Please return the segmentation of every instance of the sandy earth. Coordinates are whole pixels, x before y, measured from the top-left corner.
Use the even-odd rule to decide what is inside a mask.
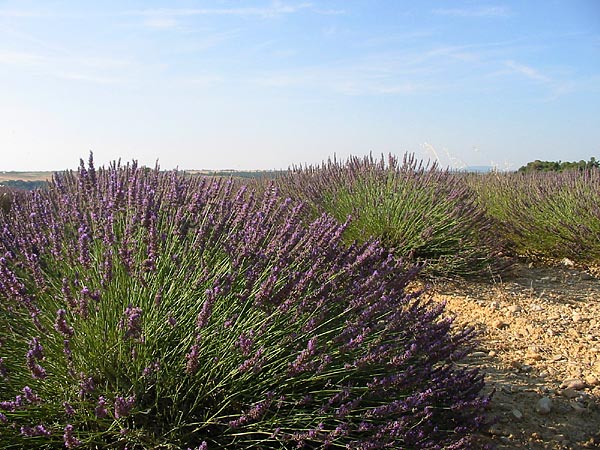
[[[497,421],[482,437],[483,442],[493,442],[501,449],[567,449],[600,448],[600,279],[570,266],[568,260],[566,265],[547,267],[519,264],[510,276],[491,282],[437,282],[432,289],[434,299],[447,302],[447,310],[456,316],[458,322],[473,325],[480,333],[478,346],[466,363],[479,367],[486,374],[487,390],[495,390],[488,414]]]

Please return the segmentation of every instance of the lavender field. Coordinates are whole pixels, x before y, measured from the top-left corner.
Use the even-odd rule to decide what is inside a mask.
[[[229,178],[199,176],[117,163],[95,169],[92,157],[76,171],[56,174],[47,189],[11,195],[0,210],[0,444],[2,448],[86,448],[141,449],[252,448],[451,449],[478,447],[477,434],[486,426],[483,376],[479,371],[464,369],[459,362],[474,348],[474,330],[454,325],[441,304],[430,302],[412,281],[436,277],[488,277],[509,269],[513,258],[572,259],[578,264],[595,265],[599,257],[598,173],[594,171],[542,176],[526,174],[465,174],[449,172],[405,156],[404,160],[364,158],[294,169],[271,180],[243,182]]]

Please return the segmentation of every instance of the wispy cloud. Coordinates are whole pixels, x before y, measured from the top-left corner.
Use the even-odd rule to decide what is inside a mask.
[[[506,17],[510,15],[509,9],[505,6],[481,6],[483,7],[461,8],[445,8],[432,10],[434,14],[438,15],[469,18],[485,18]]]
[[[6,51],[0,50],[0,64],[18,66],[33,66],[41,64],[45,62],[45,58],[35,54],[31,53],[15,51]]]
[[[224,82],[224,78],[220,75],[208,74],[200,74],[193,77],[186,78],[181,80],[181,81],[194,86],[202,88],[212,87],[223,82]]]
[[[45,74],[59,79],[68,80],[81,81],[102,84],[109,84],[123,82],[122,75],[112,75],[116,70],[120,71],[125,67],[130,66],[129,62],[117,60],[87,57],[83,58],[63,56],[52,56],[30,52],[14,51],[6,51],[0,49],[0,66],[11,66],[27,73],[35,72]]]
[[[510,60],[505,62],[505,66],[513,73],[516,73],[524,76],[529,79],[540,82],[547,83],[552,82],[551,78],[545,75],[539,71],[532,67],[527,65],[518,63],[512,60]]]
[[[47,15],[47,14],[40,11],[26,10],[0,10],[0,18],[26,18],[41,17]]]
[[[160,30],[173,29],[178,27],[178,22],[173,16],[157,15],[155,16],[151,15],[143,19],[142,25],[148,28]]]
[[[54,76],[61,79],[68,80],[88,82],[96,84],[117,84],[122,82],[122,78],[97,75],[92,73],[74,72],[57,70],[52,72]]]
[[[540,85],[546,90],[547,94],[541,99],[544,101],[553,101],[576,90],[578,84],[575,80],[557,76],[551,76],[531,66],[517,62],[513,60],[504,61],[504,69],[496,73],[497,75],[512,74],[516,74],[522,76],[531,81]]]
[[[140,16],[147,18],[145,20],[176,20],[176,18],[198,16],[253,16],[263,18],[269,18],[296,13],[302,10],[312,9],[323,14],[332,14],[337,12],[330,10],[318,10],[313,8],[313,4],[308,2],[289,4],[278,1],[274,1],[271,5],[262,7],[215,8],[167,8],[147,9],[128,11],[123,14],[127,15]]]
[[[409,95],[438,89],[420,68],[400,67],[393,61],[376,65],[369,61],[365,60],[361,62],[342,61],[332,64],[299,68],[294,70],[266,73],[255,77],[252,81],[260,86],[281,89],[294,88],[321,91],[342,95],[352,96],[375,95]]]

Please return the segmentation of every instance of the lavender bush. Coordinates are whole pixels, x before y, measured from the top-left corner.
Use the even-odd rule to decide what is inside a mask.
[[[584,264],[597,264],[600,259],[600,171],[595,170],[531,173],[495,173],[483,176],[472,177],[469,182],[477,194],[480,205],[485,208],[488,215],[497,222],[496,230],[498,235],[504,236],[515,254],[532,257],[552,258],[554,259],[567,257]]]
[[[363,158],[352,157],[343,163],[331,159],[319,166],[297,167],[277,179],[278,186],[287,194],[301,199],[311,206],[315,215],[327,212],[342,222],[350,215],[352,220],[344,235],[349,242],[356,240],[363,242],[374,237],[394,250],[397,255],[420,262],[427,261],[426,271],[434,274],[467,276],[485,274],[505,268],[505,263],[499,259],[500,248],[490,230],[492,222],[485,214],[485,210],[476,204],[475,194],[459,175],[439,168],[436,164],[427,165],[410,155],[405,155],[402,164],[392,154],[386,159],[374,160],[372,156]]]
[[[454,364],[470,349],[472,329],[456,329],[442,314],[443,306],[426,301],[419,293],[405,290],[418,269],[408,268],[375,241],[347,246],[340,238],[347,228],[324,214],[307,226],[303,225],[302,206],[280,196],[273,187],[260,196],[227,180],[188,177],[176,172],[165,173],[117,163],[96,170],[91,159],[75,173],[57,174],[47,190],[32,192],[13,205],[8,215],[0,214],[0,430],[1,448],[386,448],[473,448],[472,434],[482,427],[482,411],[488,399],[481,396],[482,375]]]

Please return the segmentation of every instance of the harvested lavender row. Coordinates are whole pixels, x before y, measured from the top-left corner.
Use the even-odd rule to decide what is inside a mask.
[[[419,269],[407,267],[375,241],[347,246],[341,239],[346,227],[325,214],[305,226],[303,206],[281,197],[273,186],[260,196],[226,179],[197,178],[117,163],[96,170],[91,159],[76,172],[57,174],[47,190],[33,192],[12,205],[9,214],[0,214],[0,430],[1,448],[250,448],[412,448],[417,449],[472,448],[472,434],[481,429],[487,398],[481,397],[482,375],[454,365],[471,347],[472,329],[455,329],[449,319],[442,317],[443,306],[431,304],[406,288]]]
[[[325,212],[342,221],[352,215],[352,221],[345,233],[347,241],[375,238],[394,250],[396,254],[410,260],[427,262],[426,273],[466,276],[487,274],[505,269],[505,263],[499,259],[500,248],[491,228],[494,222],[485,215],[485,209],[478,205],[474,193],[460,175],[440,168],[435,164],[425,164],[407,153],[401,163],[392,154],[386,159],[375,160],[372,156],[362,158],[351,157],[344,162],[329,160],[320,166],[297,167],[277,178],[276,183],[285,194],[306,202],[315,215]]]

